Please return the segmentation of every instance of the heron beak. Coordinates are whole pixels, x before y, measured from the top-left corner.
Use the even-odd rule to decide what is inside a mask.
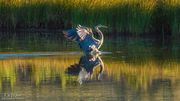
[[[107,26],[103,25],[98,25],[99,27],[104,28],[109,28]]]
[[[107,26],[103,25],[101,26],[104,28],[109,28]]]

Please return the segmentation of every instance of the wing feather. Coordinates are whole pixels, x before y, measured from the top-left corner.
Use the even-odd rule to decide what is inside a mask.
[[[80,38],[79,38],[77,34],[76,29],[71,29],[63,31],[64,37],[65,37],[70,40],[73,41],[78,42]]]
[[[87,27],[84,27],[80,25],[78,25],[76,29],[71,29],[63,31],[64,36],[68,39],[72,41],[80,42],[81,41],[85,39],[88,34],[89,36],[90,32],[89,32]]]
[[[79,27],[79,26],[76,28],[78,36],[80,37],[80,40],[84,40],[86,36],[90,34],[85,27]]]

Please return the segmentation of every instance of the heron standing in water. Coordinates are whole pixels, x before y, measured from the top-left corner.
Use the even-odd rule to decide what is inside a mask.
[[[92,54],[90,55],[96,54],[100,54],[100,51],[99,50],[103,43],[104,39],[104,38],[103,34],[99,28],[103,27],[104,28],[108,28],[105,26],[101,25],[97,25],[95,28],[96,32],[97,31],[99,38],[100,39],[96,39],[94,36],[94,33],[93,33],[91,28],[86,27],[79,25],[78,25],[76,29],[74,28],[67,30],[63,31],[65,37],[70,40],[73,41],[77,42],[82,50],[86,53],[84,54]]]

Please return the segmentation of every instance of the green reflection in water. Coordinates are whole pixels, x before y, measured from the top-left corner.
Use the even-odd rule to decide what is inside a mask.
[[[64,91],[66,88],[66,86],[73,84],[77,85],[77,77],[75,76],[69,76],[65,73],[65,69],[69,66],[71,65],[79,62],[80,56],[69,55],[65,56],[60,56],[38,57],[30,57],[5,59],[1,59],[0,62],[0,88],[1,92],[6,90],[5,88],[9,87],[13,90],[17,85],[23,85],[24,82],[36,87],[40,87],[47,84],[53,84],[51,85],[58,84]],[[127,84],[134,89],[136,89],[140,88],[146,90],[151,86],[153,80],[158,78],[163,79],[168,79],[172,81],[172,85],[180,76],[180,65],[177,61],[169,60],[159,63],[156,61],[150,59],[145,61],[143,61],[140,63],[131,63],[131,61],[123,61],[111,58],[105,56],[105,57],[102,58],[104,62],[105,66],[104,79],[102,80],[107,80],[107,81],[112,79],[113,81],[118,82],[124,79]],[[94,75],[97,73],[95,71]],[[95,80],[95,77],[92,79]]]

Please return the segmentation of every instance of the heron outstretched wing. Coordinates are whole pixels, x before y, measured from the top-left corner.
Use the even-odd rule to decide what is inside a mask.
[[[79,42],[85,39],[87,35],[90,35],[91,34],[89,28],[81,26],[82,25],[78,25],[76,29],[75,28],[68,30],[63,31],[64,36],[68,39],[72,41]]]
[[[91,29],[90,28],[79,25],[78,25],[76,29],[75,28],[64,31],[63,32],[65,37],[70,40],[73,41],[78,42],[79,45],[81,49],[85,51],[85,53],[87,53],[91,51],[93,49],[90,47],[95,46],[97,48],[99,45],[99,41],[93,37],[93,34]]]
[[[93,33],[90,32],[90,29],[86,27],[84,27],[80,25],[79,24],[77,28],[76,28],[78,36],[80,37],[80,40],[84,40],[88,34],[89,35]]]
[[[72,41],[78,42],[79,40],[80,42],[80,37],[78,35],[76,31],[76,29],[72,28],[74,29],[71,29],[63,31],[64,36],[68,39]]]

